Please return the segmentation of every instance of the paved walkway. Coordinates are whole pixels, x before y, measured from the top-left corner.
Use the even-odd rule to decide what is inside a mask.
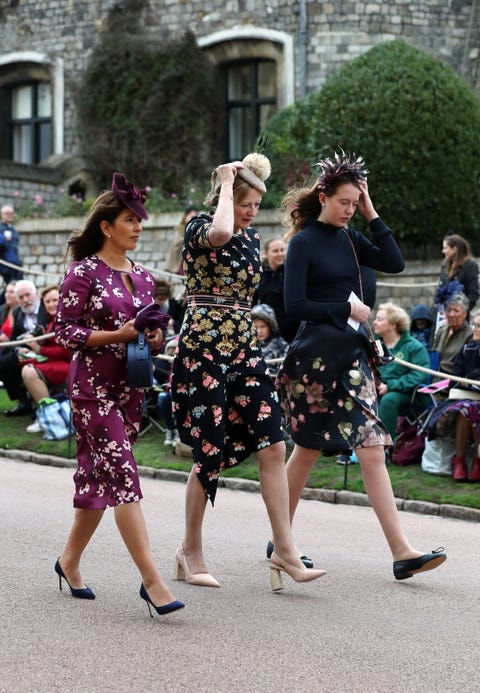
[[[208,508],[205,529],[205,552],[212,572],[222,584],[221,590],[198,588],[171,580],[172,554],[182,535],[184,484],[143,478],[144,508],[157,561],[176,597],[187,602],[184,611],[152,620],[138,594],[140,581],[115,528],[112,511],[107,513],[84,558],[84,577],[97,594],[95,602],[75,601],[66,591],[60,592],[53,566],[62,549],[72,518],[72,470],[0,458],[1,588],[0,611],[2,642],[0,653],[0,691],[9,693],[161,691],[167,693],[337,692],[478,691],[480,687],[478,659],[480,560],[479,524],[423,514],[402,513],[402,521],[413,543],[424,551],[445,545],[450,559],[437,570],[400,583],[393,580],[390,556],[371,508],[301,500],[294,528],[300,545],[329,574],[317,582],[301,586],[285,578],[286,590],[278,595],[270,592],[265,546],[268,535],[266,511],[258,494],[220,488],[215,509]]]

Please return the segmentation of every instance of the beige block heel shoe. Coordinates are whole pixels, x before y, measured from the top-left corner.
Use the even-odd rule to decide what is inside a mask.
[[[189,584],[198,586],[213,587],[219,588],[220,585],[216,579],[209,573],[191,573],[188,564],[182,544],[177,547],[175,554],[175,566],[173,579],[178,580],[184,580]]]
[[[283,589],[283,584],[281,572],[287,573],[294,581],[299,583],[312,581],[324,576],[327,571],[320,569],[309,569],[305,568],[301,569],[294,566],[281,559],[273,552],[270,561],[270,583],[273,591],[278,591]]]

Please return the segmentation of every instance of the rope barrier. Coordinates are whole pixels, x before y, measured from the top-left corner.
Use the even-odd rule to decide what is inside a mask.
[[[402,366],[419,371],[441,380],[446,379],[452,380],[461,384],[472,385],[480,388],[480,381],[435,370],[406,361],[395,356],[394,360]],[[54,331],[46,334],[5,342],[0,342],[0,348],[5,347],[24,345],[33,342],[45,340],[55,336]],[[154,358],[172,363],[175,357],[165,354],[157,354]],[[279,365],[283,362],[284,358],[276,358],[274,359],[266,359],[265,362],[268,365]]]
[[[0,348],[13,346],[17,346],[27,344],[34,342],[41,341],[55,336],[54,332],[44,334],[10,341],[0,342]]]
[[[377,287],[390,287],[411,288],[434,287],[438,287],[438,281],[433,282],[417,283],[402,282],[398,283],[393,282],[377,281]]]
[[[429,287],[433,288],[438,286],[438,281],[420,283],[412,282],[391,282],[379,280],[376,287],[399,288],[420,288]],[[63,276],[61,273],[55,274],[43,271],[26,268],[0,259],[0,264],[4,265],[9,268],[18,270],[27,275],[35,275],[53,278],[57,280],[61,280]],[[172,279],[173,283],[184,283],[184,277],[176,273],[166,270],[150,267],[142,265],[155,276],[165,276]]]
[[[447,379],[456,381],[463,384],[472,385],[480,387],[480,381],[474,380],[464,377],[458,376],[451,374],[438,371],[405,361],[397,357],[394,357],[394,360],[401,365],[405,366],[412,369],[420,371],[441,379]]]

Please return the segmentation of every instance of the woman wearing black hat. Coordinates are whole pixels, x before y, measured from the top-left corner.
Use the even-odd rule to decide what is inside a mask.
[[[185,606],[182,602],[176,601],[162,579],[154,563],[140,501],[142,497],[132,446],[137,437],[143,409],[143,390],[127,385],[126,344],[137,339],[138,331],[134,328],[135,316],[142,307],[152,304],[156,280],[145,268],[129,259],[127,253],[135,249],[142,230],[141,220],[148,218],[144,205],[145,192],[137,190],[121,173],[114,173],[111,190],[100,195],[93,204],[83,229],[73,234],[69,241],[69,252],[73,260],[62,283],[55,330],[57,341],[73,352],[67,384],[77,441],[77,465],[74,496],[75,518],[65,549],[55,565],[60,587],[64,578],[74,598],[95,599],[93,591],[84,585],[79,568],[81,557],[102,518],[107,506],[114,506],[116,524],[127,547],[142,576],[140,596],[161,615]],[[159,349],[163,339],[162,330],[153,323],[145,328],[145,335],[154,351]]]

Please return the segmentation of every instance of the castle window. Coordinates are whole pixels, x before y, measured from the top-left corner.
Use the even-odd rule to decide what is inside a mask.
[[[26,84],[16,85],[9,90],[10,112],[9,124],[10,136],[10,158],[16,162],[28,164],[36,164],[49,157],[53,152],[52,137],[52,101],[50,84],[46,82],[34,82]]]
[[[252,148],[266,121],[277,110],[276,77],[276,65],[274,60],[246,60],[225,64],[220,67],[224,77],[226,110],[226,157],[230,160],[243,158]]]

